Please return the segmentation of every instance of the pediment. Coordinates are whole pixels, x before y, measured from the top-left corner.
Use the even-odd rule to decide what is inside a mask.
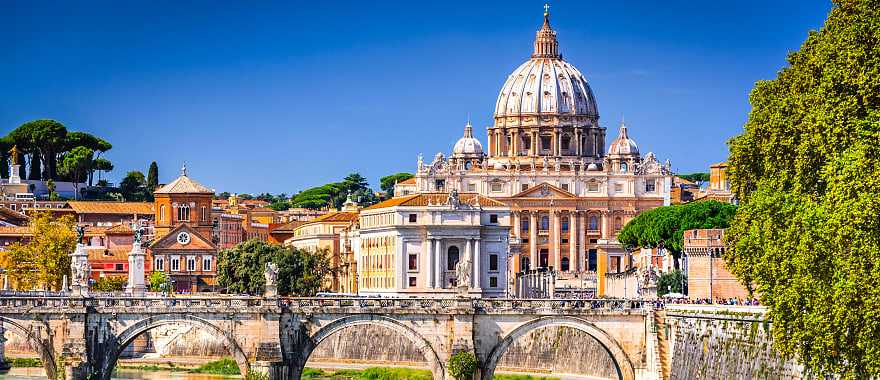
[[[151,245],[151,249],[172,250],[216,250],[217,248],[209,239],[203,236],[198,232],[190,227],[186,224],[181,224],[160,239],[156,241]],[[181,233],[185,233],[189,235],[189,241],[185,244],[179,241],[178,237]]]
[[[525,190],[513,196],[517,198],[576,198],[578,197],[574,194],[545,182]]]

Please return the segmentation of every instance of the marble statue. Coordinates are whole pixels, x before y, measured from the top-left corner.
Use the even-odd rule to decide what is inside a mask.
[[[88,286],[88,282],[90,275],[91,270],[91,266],[88,261],[82,261],[79,263],[74,265],[73,270],[73,283],[82,286]]]
[[[467,258],[462,260],[459,260],[455,267],[458,286],[460,288],[470,288],[471,269],[470,262]]]
[[[454,189],[450,191],[450,192],[447,199],[447,204],[452,207],[454,208],[458,208],[460,204],[460,200],[459,195],[457,190]]]
[[[271,262],[268,262],[265,264],[264,275],[266,283],[266,286],[276,286],[277,284],[278,272],[279,270],[277,265]]]

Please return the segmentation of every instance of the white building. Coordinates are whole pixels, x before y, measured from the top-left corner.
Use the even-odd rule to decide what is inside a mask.
[[[358,289],[359,294],[390,296],[455,296],[462,281],[462,268],[466,268],[469,296],[492,297],[505,297],[507,290],[508,258],[508,240],[510,221],[509,209],[503,203],[475,194],[446,193],[426,193],[397,197],[361,210],[358,230],[347,234],[357,265]]]

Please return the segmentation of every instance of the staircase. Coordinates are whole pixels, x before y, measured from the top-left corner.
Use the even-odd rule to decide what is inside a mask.
[[[665,311],[658,311],[654,313],[654,326],[656,329],[658,361],[659,361],[659,379],[666,380],[670,379],[671,355],[669,351],[669,345],[666,328],[665,319]]]

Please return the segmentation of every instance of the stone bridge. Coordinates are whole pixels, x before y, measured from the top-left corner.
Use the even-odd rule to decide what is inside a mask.
[[[495,299],[324,298],[200,297],[159,298],[97,297],[91,298],[0,296],[0,331],[20,335],[41,356],[49,378],[109,380],[121,352],[140,334],[165,324],[181,324],[203,329],[222,338],[229,353],[237,362],[243,375],[253,371],[266,374],[271,379],[298,379],[312,351],[326,338],[343,329],[365,325],[383,326],[407,338],[423,353],[436,380],[452,379],[447,370],[447,361],[455,352],[466,351],[474,353],[479,363],[478,379],[491,380],[498,361],[513,342],[532,331],[550,326],[564,326],[583,331],[597,340],[615,363],[618,380],[658,379],[654,312],[649,303],[636,300],[559,300]]]

